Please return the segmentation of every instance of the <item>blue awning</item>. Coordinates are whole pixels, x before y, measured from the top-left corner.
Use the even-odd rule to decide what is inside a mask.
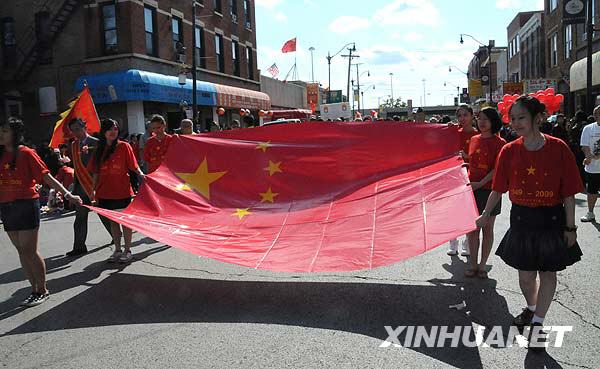
[[[94,103],[98,104],[131,101],[151,101],[178,104],[184,100],[191,104],[192,100],[192,80],[188,78],[185,85],[179,85],[178,77],[132,69],[128,70],[80,77],[76,82],[75,90],[82,91],[84,80],[88,84]],[[214,84],[202,81],[197,81],[197,105],[216,106],[217,102],[217,92]]]

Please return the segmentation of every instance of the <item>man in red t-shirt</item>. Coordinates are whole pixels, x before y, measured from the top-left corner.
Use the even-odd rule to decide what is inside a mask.
[[[145,144],[143,155],[144,161],[148,163],[148,169],[147,173],[149,174],[155,171],[160,165],[166,154],[172,138],[172,136],[165,133],[166,125],[165,119],[160,115],[154,115],[150,121],[150,131],[153,135]]]

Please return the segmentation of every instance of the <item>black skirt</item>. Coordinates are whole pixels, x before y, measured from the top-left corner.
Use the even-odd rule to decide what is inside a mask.
[[[568,247],[564,240],[565,212],[563,205],[551,207],[526,207],[513,204],[511,209],[510,220],[510,227],[500,243],[496,253],[505,263],[519,270],[528,271],[560,271],[582,259],[582,252],[578,244]]]

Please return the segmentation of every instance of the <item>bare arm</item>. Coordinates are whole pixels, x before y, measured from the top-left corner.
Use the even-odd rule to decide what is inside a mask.
[[[66,200],[75,202],[80,205],[82,204],[82,200],[79,196],[75,196],[71,193],[58,181],[48,172],[46,172],[43,177],[44,182],[49,186],[55,190],[63,194]]]
[[[492,191],[489,196],[484,210],[481,214],[476,221],[477,226],[480,228],[484,227],[488,223],[490,216],[491,212],[498,203],[502,197],[502,193],[496,191]]]
[[[571,230],[565,230],[564,235],[565,240],[567,244],[567,246],[571,247],[575,244],[577,239],[577,235],[575,227],[575,199],[573,195],[564,199],[564,203],[566,220],[566,228],[569,228]]]

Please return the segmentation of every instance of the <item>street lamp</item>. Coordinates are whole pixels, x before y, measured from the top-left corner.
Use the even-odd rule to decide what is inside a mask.
[[[348,43],[341,48],[338,52],[331,56],[328,50],[328,54],[326,57],[328,61],[328,85],[329,83],[328,97],[327,102],[331,104],[331,60],[336,56],[340,54],[347,46],[352,45],[354,46],[354,51],[355,49],[355,43],[351,42],[352,43]]]
[[[361,96],[361,100],[363,101],[363,111],[361,112],[364,117],[365,114],[364,109],[365,105],[364,100],[364,92],[366,91],[362,91],[360,92]],[[372,85],[367,86],[364,90],[368,91],[372,86],[373,91],[375,88],[375,84],[370,84]],[[360,112],[360,108],[359,106],[359,110]]]
[[[452,69],[453,67],[461,73],[466,75],[467,77],[468,75],[468,73],[453,65],[452,65],[448,67],[449,72],[452,72]]]
[[[490,69],[489,72],[490,76],[487,76],[491,77],[491,73],[492,53],[492,41],[490,40],[487,45],[478,40],[473,36],[469,34],[460,34],[460,43],[464,45],[464,41],[463,36],[466,36],[472,39],[476,42],[482,46],[487,48],[487,52],[489,60],[489,65]],[[492,83],[491,78],[490,77],[489,85],[490,102],[491,100],[492,102]]]
[[[390,72],[389,75],[390,75],[390,79],[391,93],[391,99],[393,102],[393,73]]]
[[[314,66],[313,57],[313,53],[315,50],[315,48],[311,46],[309,49],[309,50],[311,54],[311,67],[312,75],[311,73],[312,79],[313,84],[315,80],[314,77]]]
[[[444,82],[444,87],[448,86],[446,85],[448,84],[454,87],[456,87],[457,91],[457,95],[459,104],[460,104],[460,87],[458,85],[454,85],[454,84],[448,82]]]

